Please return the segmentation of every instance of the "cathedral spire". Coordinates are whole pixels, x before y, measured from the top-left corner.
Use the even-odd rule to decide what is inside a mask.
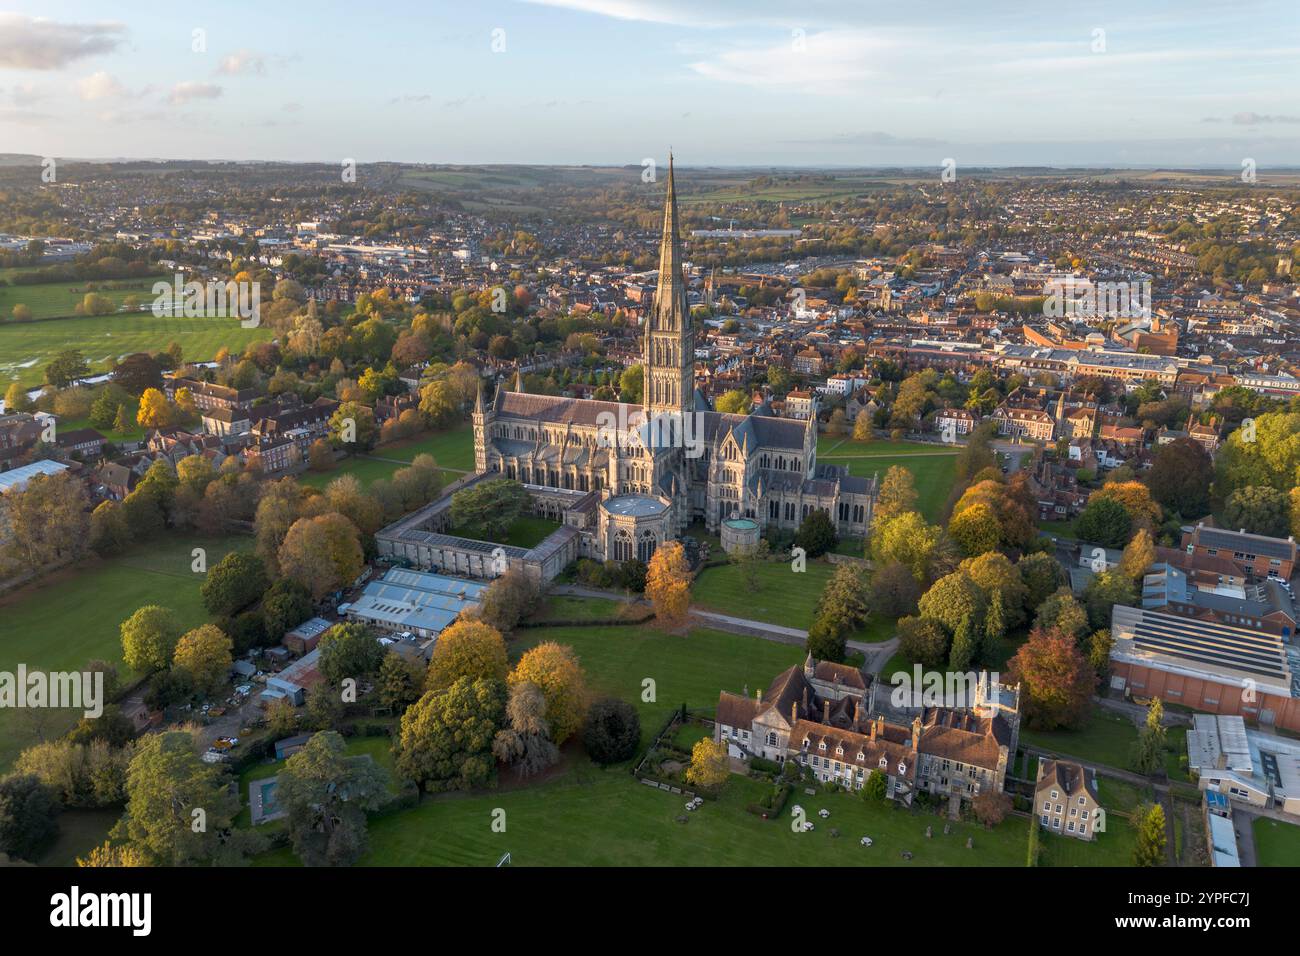
[[[684,414],[694,409],[694,345],[683,274],[683,259],[679,230],[673,158],[670,152],[655,299],[644,325],[644,357],[645,379],[643,403],[650,418],[664,413]]]

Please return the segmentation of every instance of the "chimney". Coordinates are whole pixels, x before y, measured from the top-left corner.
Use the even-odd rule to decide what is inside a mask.
[[[869,734],[870,740],[874,742],[876,740],[877,732],[877,720],[873,719],[870,724],[870,732]]]
[[[809,702],[808,698],[809,694],[808,688],[806,685],[803,690],[803,708],[806,712],[808,709]]]
[[[921,718],[918,716],[914,718],[912,726],[912,751],[919,751],[919,745],[921,734]]]
[[[792,725],[798,721],[798,702],[791,702],[791,723]]]
[[[823,716],[822,723],[828,725],[830,724],[830,700],[826,698],[823,702]]]
[[[757,703],[761,706],[763,699],[763,691],[760,687],[756,693]]]
[[[853,728],[856,733],[860,725],[860,721],[861,699],[855,699],[853,714]]]

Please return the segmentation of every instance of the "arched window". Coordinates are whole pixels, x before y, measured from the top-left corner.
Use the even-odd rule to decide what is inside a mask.
[[[632,555],[632,542],[629,534],[624,530],[620,530],[615,534],[614,543],[614,560],[621,561],[631,560]]]

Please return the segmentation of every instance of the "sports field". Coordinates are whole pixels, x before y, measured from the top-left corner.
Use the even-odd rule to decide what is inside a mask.
[[[190,318],[156,317],[147,312],[93,317],[79,317],[27,323],[0,321],[0,386],[12,381],[31,386],[41,385],[45,365],[60,351],[71,348],[79,349],[94,373],[107,371],[115,361],[130,353],[163,350],[173,341],[181,343],[185,361],[210,361],[223,346],[240,353],[251,342],[271,339],[273,332],[268,328],[244,329],[236,318]]]
[[[142,606],[156,603],[174,610],[187,629],[209,620],[198,591],[204,577],[191,571],[193,547],[206,548],[207,567],[212,567],[232,550],[252,550],[252,538],[236,536],[209,538],[177,534],[137,548],[122,557],[105,560],[89,558],[83,566],[51,575],[37,584],[0,598],[0,671],[14,672],[20,662],[29,669],[78,670],[91,660],[102,659],[116,664],[123,679],[131,678],[121,660],[120,623]],[[64,711],[22,712],[8,709],[0,710],[0,770],[7,769],[15,757],[43,731],[47,737],[72,725],[80,715]]]

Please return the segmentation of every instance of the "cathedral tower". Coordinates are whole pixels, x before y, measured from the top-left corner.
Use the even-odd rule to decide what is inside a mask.
[[[666,412],[683,415],[694,410],[694,345],[690,314],[687,306],[680,240],[678,233],[673,161],[670,155],[656,294],[644,328],[644,387],[643,402],[648,419]]]

